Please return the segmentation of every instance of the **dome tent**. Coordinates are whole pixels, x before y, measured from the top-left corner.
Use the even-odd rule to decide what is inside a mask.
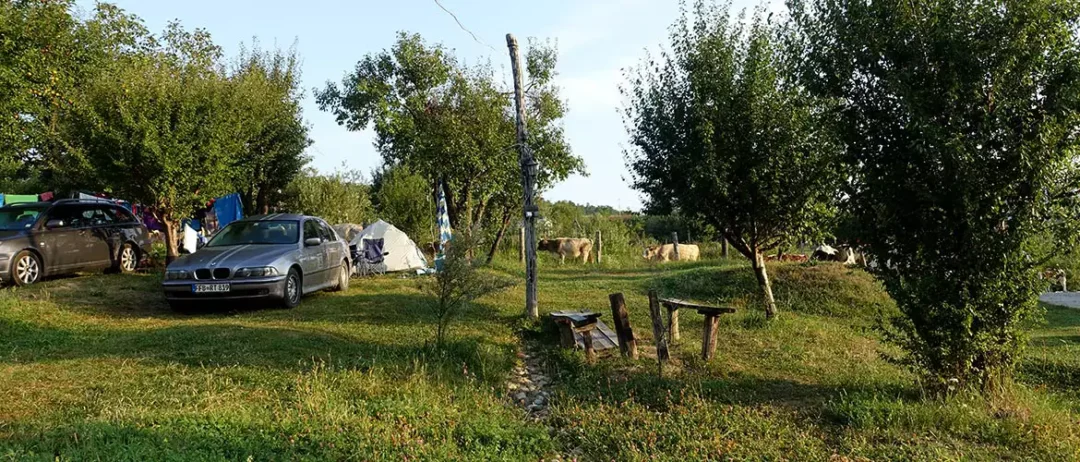
[[[363,241],[370,239],[384,239],[383,249],[387,254],[380,270],[388,272],[404,271],[427,268],[427,261],[423,254],[413,241],[403,232],[387,222],[380,220],[365,228],[353,238],[350,244],[359,250],[363,251]]]

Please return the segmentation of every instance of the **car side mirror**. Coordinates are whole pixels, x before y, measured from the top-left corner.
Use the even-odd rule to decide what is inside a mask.
[[[305,246],[309,247],[314,246],[318,246],[322,244],[323,242],[321,238],[309,238],[304,241]]]
[[[48,229],[60,228],[65,226],[64,220],[60,219],[51,219],[46,222],[45,227]]]

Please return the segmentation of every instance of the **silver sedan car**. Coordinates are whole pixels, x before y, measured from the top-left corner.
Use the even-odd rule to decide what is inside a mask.
[[[180,257],[167,267],[163,287],[166,299],[174,309],[204,301],[270,300],[288,308],[297,307],[303,295],[324,289],[343,290],[348,289],[351,265],[348,244],[321,218],[292,214],[272,214],[250,217],[231,223],[215,235],[209,242],[194,253]]]

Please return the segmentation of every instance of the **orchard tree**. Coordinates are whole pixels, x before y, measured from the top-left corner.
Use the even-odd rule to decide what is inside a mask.
[[[262,50],[257,43],[250,50],[244,49],[236,60],[235,69],[229,79],[235,87],[238,114],[243,118],[244,142],[242,150],[236,158],[233,171],[236,176],[234,182],[244,198],[247,210],[257,213],[268,214],[271,203],[281,198],[279,191],[284,191],[310,160],[303,152],[313,143],[308,137],[308,128],[303,119],[300,101],[303,95],[299,87],[300,79],[299,59],[294,48],[287,52]]]
[[[491,65],[466,66],[441,45],[429,45],[420,36],[402,33],[391,50],[365,56],[340,85],[330,83],[316,95],[321,108],[334,114],[338,122],[351,130],[363,130],[372,126],[377,136],[376,147],[388,166],[403,166],[425,178],[433,195],[439,181],[445,181],[448,211],[452,227],[460,229],[481,225],[494,211],[496,215],[507,205],[507,191],[520,190],[520,173],[515,148],[515,126],[509,87],[496,81]],[[556,61],[554,49],[534,43],[527,54],[529,77],[529,142],[540,164],[540,188],[546,187],[584,169],[581,159],[572,155],[559,123],[565,112],[565,106],[552,83]]]
[[[700,1],[672,27],[670,50],[627,72],[625,120],[631,140],[627,156],[634,187],[646,195],[649,211],[662,214],[676,212],[685,217],[698,218],[715,227],[752,265],[763,296],[766,317],[775,319],[777,311],[765,263],[765,252],[813,233],[831,213],[841,175],[836,165],[838,146],[828,131],[830,122],[818,108],[817,102],[787,76],[788,61],[777,27],[758,12],[748,24],[740,18],[732,22],[727,8]]]
[[[883,2],[867,0],[793,0],[789,5],[799,29],[792,42],[806,51],[805,81],[822,95],[837,101],[851,179],[847,192],[857,224],[854,228],[878,263],[876,271],[903,314],[892,321],[891,338],[908,352],[907,361],[924,374],[928,387],[941,390],[992,385],[1012,368],[1024,342],[1023,327],[1038,314],[1036,299],[1041,288],[1036,269],[1053,253],[1037,242],[1044,236],[1058,236],[1062,248],[1073,248],[1078,212],[1077,137],[1080,124],[1080,55],[1076,25],[1080,19],[1080,2],[1052,0],[924,0],[916,2]]]
[[[79,103],[78,94],[79,87],[99,72],[112,56],[124,49],[129,49],[147,34],[138,19],[109,4],[98,4],[91,19],[83,20],[71,14],[75,4],[70,0],[15,0],[0,2],[0,187],[9,192],[34,190],[35,186],[30,184],[43,170],[50,173],[63,163],[70,147],[63,133],[63,121]],[[66,186],[68,175],[57,175],[49,180],[54,184]]]
[[[339,170],[329,174],[322,174],[310,168],[304,171],[293,180],[285,191],[285,209],[297,213],[322,217],[331,224],[370,224],[375,217],[370,196],[370,186],[365,183],[361,173],[347,170]]]
[[[68,168],[84,167],[97,184],[90,184],[133,202],[153,207],[165,229],[167,253],[170,261],[178,255],[179,222],[210,200],[232,190],[231,171],[236,154],[243,148],[244,134],[235,93],[220,64],[221,52],[204,30],[186,31],[178,24],[172,23],[161,38],[148,41],[147,49],[124,54],[86,85],[81,96],[83,103],[69,125],[69,134],[78,154],[78,163]]]

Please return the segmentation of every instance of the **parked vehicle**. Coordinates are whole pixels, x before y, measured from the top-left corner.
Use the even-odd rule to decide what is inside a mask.
[[[166,298],[174,310],[198,301],[225,300],[270,300],[288,308],[297,307],[303,295],[326,289],[347,290],[349,283],[351,263],[348,244],[321,218],[291,214],[273,214],[250,217],[231,223],[220,231],[205,245],[192,254],[181,256],[167,267],[163,287]]]
[[[44,277],[86,271],[109,269],[119,272],[133,272],[150,253],[150,242],[148,230],[130,211],[110,201],[96,200],[64,199],[54,202],[26,203],[0,207],[0,281],[22,286],[36,283]]]

